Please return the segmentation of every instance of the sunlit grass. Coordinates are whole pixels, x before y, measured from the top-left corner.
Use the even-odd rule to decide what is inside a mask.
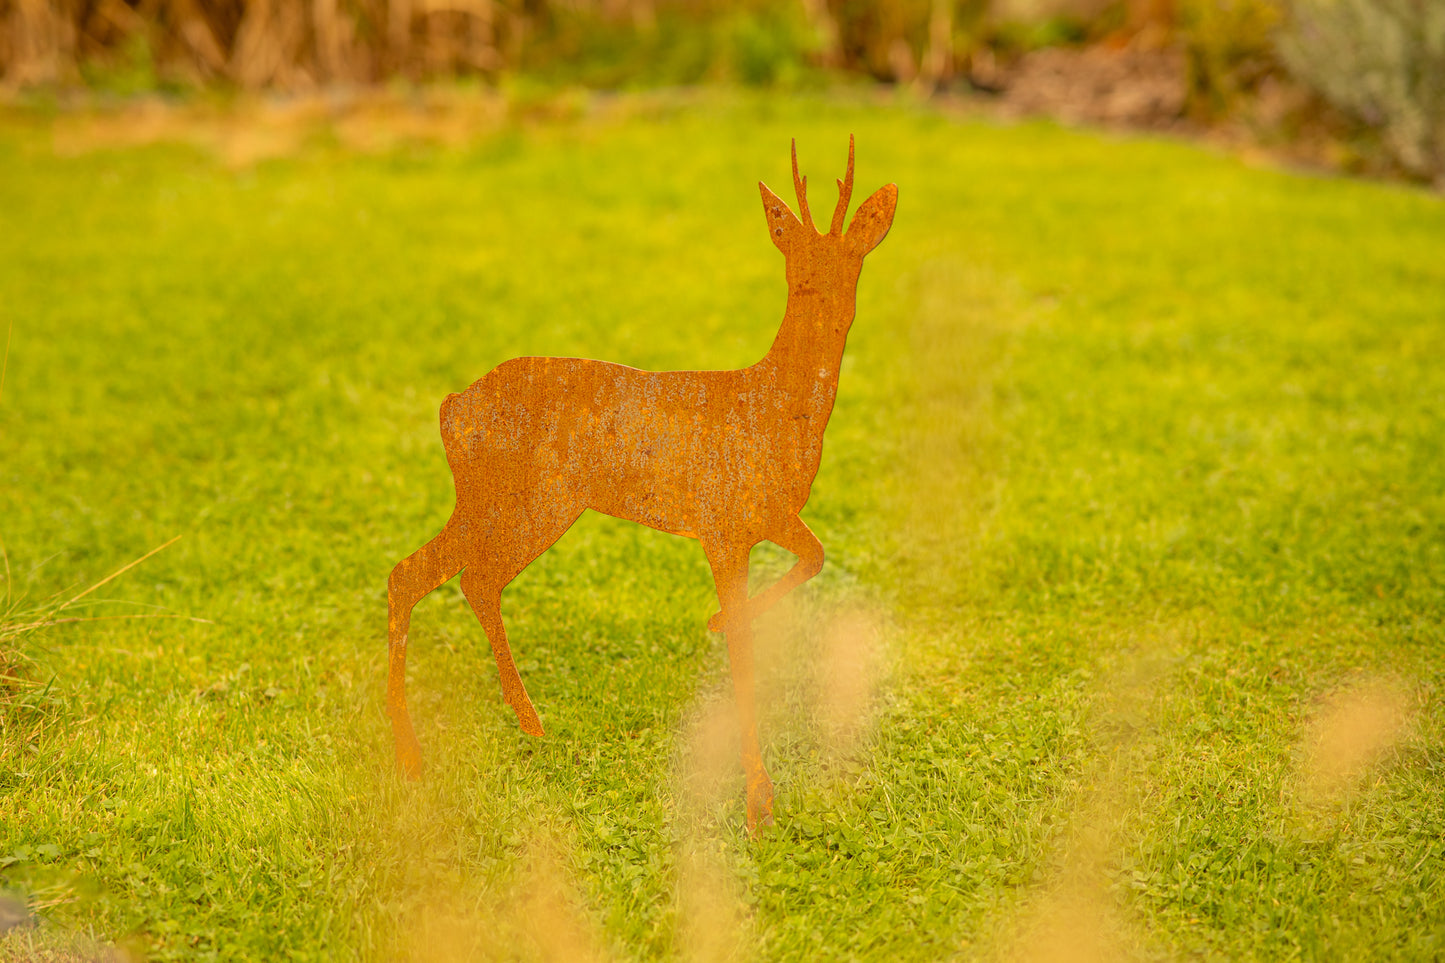
[[[947,119],[921,110],[820,100],[713,98],[675,107],[654,99],[598,117],[502,124],[457,147],[411,144],[368,156],[310,134],[283,158],[236,167],[195,148],[159,145],[53,156],[44,123],[0,132],[0,309],[16,323],[0,413],[0,523],[17,589],[36,599],[98,579],[178,534],[186,537],[108,587],[108,594],[214,623],[151,619],[50,627],[40,636],[58,704],[51,722],[4,743],[0,779],[0,877],[63,927],[165,958],[847,958],[1433,958],[1445,945],[1440,611],[1445,610],[1445,262],[1445,206],[1425,193],[1256,170],[1185,145]],[[723,644],[703,627],[716,602],[698,545],[590,515],[508,589],[503,605],[523,675],[549,734],[525,738],[501,700],[485,639],[453,584],[417,607],[408,685],[429,775],[419,786],[396,780],[383,701],[386,572],[439,528],[452,505],[435,415],[440,399],[516,354],[584,355],[654,368],[737,367],[761,356],[783,311],[782,262],[766,239],[754,181],[786,186],[789,137],[816,192],[841,171],[849,132],[858,135],[858,191],[900,184],[894,232],[869,258],[824,461],[806,516],[829,552],[824,574],[760,629],[765,754],[778,786],[778,826],[758,842],[745,837]],[[781,572],[783,553],[759,549],[758,570]]]

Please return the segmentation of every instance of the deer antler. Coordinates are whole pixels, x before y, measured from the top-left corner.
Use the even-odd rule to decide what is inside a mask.
[[[799,176],[796,149],[796,139],[792,140],[792,167],[795,190],[800,209],[799,214],[801,220],[816,232],[816,228],[812,221],[806,197],[807,178]]]
[[[854,137],[850,135],[848,162],[845,180],[838,180],[839,194],[839,199],[833,215],[829,234],[836,236],[841,235],[847,210],[850,202],[854,179]]]

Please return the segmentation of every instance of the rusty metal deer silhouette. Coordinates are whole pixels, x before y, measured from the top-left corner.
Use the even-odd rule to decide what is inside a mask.
[[[759,182],[770,238],[784,255],[789,298],[779,332],[764,359],[742,370],[650,372],[590,359],[527,357],[506,361],[462,392],[447,396],[440,409],[441,435],[457,490],[455,510],[439,535],[394,567],[388,582],[390,662],[387,699],[399,767],[409,778],[419,777],[422,757],[405,704],[405,661],[411,610],[420,599],[460,572],[462,590],[490,640],[504,696],[526,733],[541,736],[544,730],[513,661],[500,611],[501,591],[589,508],[701,542],[714,577],[720,608],[707,624],[726,635],[741,727],[749,829],[771,820],[773,789],[759,750],[753,694],[752,619],[823,568],[824,548],[800,517],[820,464],[823,436],[834,404],[845,341],[856,311],[856,289],[864,257],[885,237],[894,217],[898,188],[890,183],[862,203],[844,232],[855,172],[852,137],[846,172],[827,234],[814,227],[793,144],[792,163],[798,213]],[[750,600],[748,593],[749,552],[760,541],[770,540],[799,558],[784,576]]]

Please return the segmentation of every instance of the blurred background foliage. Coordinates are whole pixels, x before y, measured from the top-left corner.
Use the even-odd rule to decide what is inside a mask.
[[[714,83],[798,87],[852,78],[907,85],[930,93],[975,91],[996,95],[1016,90],[1024,108],[1081,119],[1149,126],[1239,124],[1273,141],[1326,140],[1336,163],[1445,184],[1445,0],[718,0],[0,0],[0,85],[13,90],[87,88],[120,93],[206,89],[285,92],[470,78],[491,84],[510,76],[597,89]]]

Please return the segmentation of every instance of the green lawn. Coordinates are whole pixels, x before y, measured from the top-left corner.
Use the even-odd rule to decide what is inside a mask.
[[[1414,190],[1258,169],[1186,144],[973,121],[859,101],[720,96],[616,103],[578,117],[506,124],[464,146],[353,154],[321,131],[295,156],[236,170],[181,145],[54,154],[48,118],[12,113],[0,126],[0,327],[14,324],[0,410],[0,530],[21,609],[74,593],[178,534],[183,538],[67,612],[194,616],[69,623],[20,638],[50,690],[0,688],[0,883],[39,906],[47,928],[0,939],[0,953],[24,959],[78,931],[155,959],[1108,959],[1439,959],[1445,941],[1445,202]],[[589,514],[503,598],[516,656],[549,735],[526,738],[501,700],[486,640],[453,582],[416,608],[408,686],[429,775],[420,785],[397,779],[383,706],[387,572],[448,517],[452,486],[437,431],[438,403],[510,356],[579,354],[651,368],[738,367],[761,357],[784,310],[783,261],[768,240],[755,180],[789,198],[788,137],[796,137],[818,210],[829,210],[851,132],[858,138],[857,198],[892,180],[901,194],[892,234],[868,259],[822,468],[805,515],[829,552],[825,572],[760,627],[764,753],[778,787],[776,827],[747,838],[723,640],[704,628],[716,601],[698,544]],[[792,560],[767,546],[754,553],[760,581]]]

